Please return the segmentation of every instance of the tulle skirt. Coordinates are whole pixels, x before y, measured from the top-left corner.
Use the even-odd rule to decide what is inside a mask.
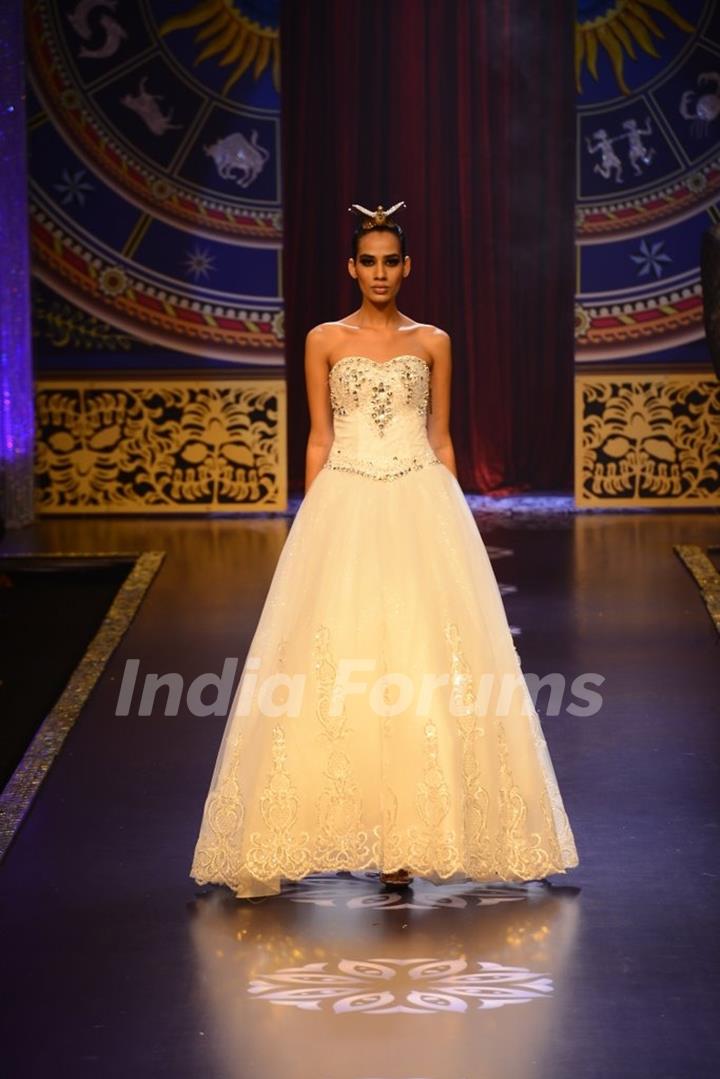
[[[439,462],[387,481],[326,468],[315,477],[291,525],[252,641],[215,764],[190,871],[197,883],[226,883],[239,898],[278,893],[283,880],[296,881],[311,873],[345,870],[392,871],[402,867],[437,884],[453,881],[524,881],[559,873],[578,864],[576,847],[545,740],[522,670],[488,554],[456,478]]]

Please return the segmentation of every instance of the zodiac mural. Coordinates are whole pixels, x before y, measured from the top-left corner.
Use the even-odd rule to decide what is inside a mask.
[[[720,186],[720,16],[716,2],[685,0],[681,4],[663,0],[578,0],[576,24],[577,131],[577,237],[576,362],[676,361],[683,363],[706,360],[699,255],[704,232],[719,220],[717,205]]]
[[[282,226],[280,180],[278,0],[138,0],[29,0],[27,40],[30,60],[29,121],[36,355],[41,370],[232,367],[249,373],[283,369],[283,316],[280,278]]]
[[[709,250],[708,237],[720,231],[720,12],[714,0],[616,0],[578,0],[576,12],[577,144],[575,360],[575,494],[577,505],[611,506],[717,504],[720,497],[720,392],[709,366],[705,325],[718,326],[707,315],[720,296],[702,294],[701,250]],[[718,278],[706,272],[706,283]]]

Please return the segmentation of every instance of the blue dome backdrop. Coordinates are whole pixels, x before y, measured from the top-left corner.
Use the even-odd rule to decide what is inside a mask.
[[[578,0],[576,17],[577,151],[577,226],[576,357],[578,364],[668,363],[693,364],[708,362],[703,323],[700,257],[702,234],[718,221],[717,199],[720,188],[720,13],[714,0],[619,0]]]
[[[31,0],[26,17],[30,80],[28,95],[36,362],[40,371],[67,370],[231,367],[249,373],[284,368],[281,285],[282,199],[280,176],[279,0],[141,0],[130,7],[105,0]]]

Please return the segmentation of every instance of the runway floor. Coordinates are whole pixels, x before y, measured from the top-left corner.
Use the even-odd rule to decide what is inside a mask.
[[[137,657],[148,672],[180,672],[187,681],[246,653],[289,523],[289,518],[197,520],[48,520],[5,538],[0,551],[87,552],[167,550],[160,573],[65,743],[1,865],[3,1075],[28,1079],[43,1076],[201,1079],[703,1079],[720,1074],[717,1021],[720,640],[693,580],[673,550],[673,544],[719,544],[718,515],[657,513],[481,520],[525,672],[601,673],[603,706],[595,717],[548,716],[543,724],[578,847],[580,866],[543,884],[436,886],[418,881],[411,891],[383,891],[372,873],[309,878],[266,900],[237,902],[226,889],[194,885],[187,873],[224,721],[219,717],[115,715],[118,690],[126,660]]]

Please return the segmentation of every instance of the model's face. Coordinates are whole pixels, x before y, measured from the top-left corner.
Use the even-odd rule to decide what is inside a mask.
[[[348,266],[350,274],[356,279],[364,297],[376,303],[386,302],[396,296],[404,279],[410,273],[410,257],[402,258],[400,240],[394,233],[384,231],[376,232],[370,231],[367,235],[360,238],[356,260],[350,259]]]

